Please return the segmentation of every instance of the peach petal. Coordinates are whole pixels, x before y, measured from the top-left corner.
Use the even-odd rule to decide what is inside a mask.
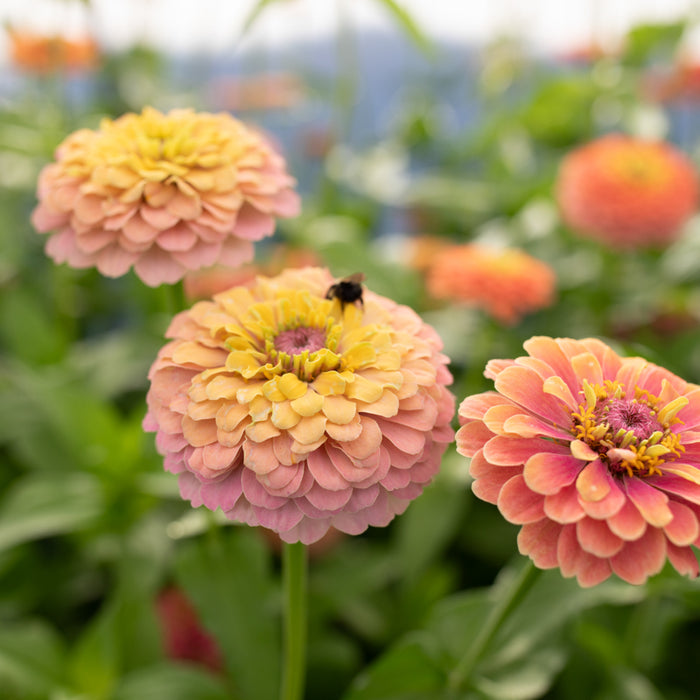
[[[183,416],[182,421],[182,427],[183,435],[189,444],[195,447],[202,447],[208,444],[215,442],[217,437],[216,432],[216,422],[212,420],[195,421],[187,416]]]
[[[180,219],[188,220],[198,218],[202,212],[201,201],[197,195],[189,196],[183,193],[180,187],[169,199],[165,205],[167,212]]]
[[[342,396],[326,396],[322,402],[322,411],[331,423],[342,425],[350,423],[355,418],[356,412],[356,404]],[[398,408],[398,399],[396,402]]]
[[[272,439],[259,443],[248,441],[243,442],[244,463],[248,470],[259,475],[268,474],[278,467],[279,463],[275,453]]]
[[[134,265],[134,269],[136,273],[143,282],[149,286],[154,287],[164,284],[172,284],[178,281],[183,276],[184,272],[183,267],[169,255],[165,252],[155,247],[150,249],[143,255],[135,260]]]
[[[108,277],[119,277],[126,273],[131,266],[139,258],[138,254],[126,251],[117,245],[113,244],[100,250],[95,261],[96,266],[101,273]]]
[[[562,574],[565,577],[576,576],[578,583],[583,587],[590,587],[596,585],[609,577],[610,573],[610,565],[607,559],[602,559],[590,554],[581,549],[576,538],[576,528],[572,525],[567,525],[562,530],[558,541],[557,554]]]
[[[560,376],[550,376],[545,379],[542,386],[543,391],[547,394],[556,397],[572,411],[576,410],[577,406],[576,400],[572,393],[570,388]]]
[[[289,434],[298,442],[303,445],[309,445],[315,443],[324,438],[327,420],[325,416],[320,413],[310,417],[303,417],[296,425],[289,429]]]
[[[602,385],[604,380],[602,369],[596,356],[592,352],[578,354],[571,358],[571,365],[577,378],[577,384],[582,387],[584,380],[588,381],[591,385]]]
[[[661,528],[669,524],[673,518],[672,512],[668,504],[670,499],[661,491],[649,485],[639,478],[627,478],[624,483],[625,489],[628,497],[637,508],[646,521],[654,527]]]
[[[285,531],[280,530],[279,535],[282,540],[288,543],[301,542],[307,545],[312,544],[322,538],[329,529],[331,522],[331,518],[326,518],[315,520],[304,518],[295,527]]]
[[[562,527],[562,525],[546,518],[538,521],[524,524],[518,534],[517,540],[519,552],[530,557],[535,565],[541,569],[550,569],[558,566],[557,551],[557,544]]]
[[[159,229],[146,222],[138,213],[128,219],[122,230],[125,236],[131,240],[138,243],[149,243],[153,241],[159,233]]]
[[[644,583],[650,575],[658,574],[663,567],[667,553],[666,540],[661,530],[653,527],[647,529],[642,537],[634,541],[626,543],[625,547],[616,555],[610,559],[611,566],[614,573],[627,582],[638,585]]]
[[[245,498],[251,505],[260,507],[269,510],[280,508],[287,502],[286,498],[272,495],[258,479],[257,475],[249,469],[243,468],[241,472],[241,482]]]
[[[253,442],[261,443],[280,434],[280,431],[274,426],[270,420],[261,420],[263,421],[254,422],[248,425],[245,430],[246,436]]]
[[[501,490],[506,482],[515,477],[521,475],[521,470],[516,467],[503,467],[485,474],[473,482],[471,487],[474,494],[479,498],[488,502],[496,504],[499,498]]]
[[[647,523],[639,511],[631,501],[625,500],[625,502],[620,510],[606,520],[611,531],[622,539],[630,541],[638,539],[643,535],[647,527]]]
[[[457,447],[457,452],[466,457],[472,457],[475,452],[483,448],[484,444],[495,436],[482,422],[474,421],[462,425],[458,430],[455,436]]]
[[[696,505],[700,505],[700,491],[696,485],[684,478],[676,475],[671,474],[667,468],[663,476],[656,476],[647,478],[647,483],[664,491],[677,496],[688,502]]]
[[[571,436],[570,432],[564,429],[558,428],[546,422],[529,415],[520,413],[509,418],[505,421],[503,427],[506,432],[516,434],[522,437],[543,437],[564,440],[570,440]]]
[[[488,391],[482,393],[466,397],[460,404],[458,411],[460,422],[464,423],[466,419],[480,420],[491,407],[502,405],[514,405],[498,393],[492,391]]]
[[[543,499],[541,495],[534,492],[528,488],[522,475],[516,475],[506,482],[499,493],[497,506],[507,521],[519,524],[538,521],[546,516],[543,507]]]
[[[600,460],[597,459],[588,463],[582,470],[578,476],[576,481],[576,485],[579,495],[583,500],[595,502],[604,499],[608,494],[612,487],[612,480],[607,468]]]
[[[287,466],[281,465],[266,474],[260,475],[261,480],[264,486],[269,490],[280,496],[289,495],[293,494],[297,489],[303,478],[304,467],[304,463],[299,463],[291,466]]]
[[[332,462],[333,466],[338,473],[347,483],[352,484],[363,481],[370,475],[373,470],[356,466],[347,455],[344,451],[335,448],[331,446],[326,446],[326,456]]]
[[[162,207],[153,207],[143,203],[138,210],[141,217],[145,222],[155,229],[162,231],[170,228],[176,225],[180,219],[180,217],[170,212],[166,209]]]
[[[252,243],[248,241],[243,241],[233,238],[228,238],[222,243],[217,263],[232,268],[236,268],[252,260],[254,256],[254,248]]]
[[[382,440],[382,433],[376,421],[366,417],[362,416],[360,418],[362,429],[361,433],[356,439],[343,443],[343,451],[355,459],[362,460],[366,459],[376,452],[381,444]]]
[[[512,465],[523,464],[535,454],[557,454],[562,455],[568,452],[565,446],[560,445],[538,438],[513,438],[497,436],[489,440],[484,446],[484,454],[488,461],[497,465]]]
[[[218,443],[212,443],[204,447],[202,451],[204,464],[210,469],[215,470],[223,470],[232,467],[237,460],[240,452],[240,448],[228,448],[223,446]]]
[[[700,527],[695,513],[688,507],[675,501],[670,501],[668,504],[674,518],[663,528],[667,537],[673,544],[680,547],[693,544],[700,535]]]
[[[359,438],[362,432],[362,424],[359,416],[357,416],[349,423],[344,425],[340,425],[329,422],[326,423],[326,434],[332,439],[338,442],[351,442]]]
[[[588,501],[581,498],[580,503],[586,514],[590,517],[599,520],[607,519],[615,515],[626,504],[627,500],[625,495],[615,479],[611,479],[611,488],[607,495],[602,499],[598,501]]]
[[[426,438],[425,434],[387,420],[379,419],[377,423],[384,437],[388,440],[401,451],[414,456],[423,450]]]
[[[685,575],[696,579],[700,573],[700,569],[697,558],[693,551],[688,547],[678,547],[670,542],[667,542],[667,555],[669,560],[673,566],[681,575]]]
[[[564,487],[574,483],[582,468],[581,462],[570,456],[547,453],[537,453],[528,459],[525,463],[523,474],[527,486],[538,493],[545,495],[556,493]]]
[[[74,215],[82,222],[90,225],[98,222],[104,217],[103,206],[103,199],[93,195],[79,196],[73,204]]]
[[[273,217],[258,210],[246,203],[239,211],[236,219],[234,231],[235,235],[245,240],[256,241],[272,234],[275,229],[275,221]]]
[[[508,398],[526,408],[535,415],[545,419],[557,426],[565,426],[570,424],[571,419],[569,411],[558,399],[544,393],[542,385],[544,381],[532,370],[526,367],[512,366],[503,370],[495,379],[495,386],[498,391]]]
[[[198,507],[203,504],[201,497],[201,482],[196,477],[196,476],[188,472],[183,472],[178,475],[178,484],[181,497],[185,500],[189,501],[193,507]]]
[[[170,252],[177,251],[181,252],[191,250],[197,241],[197,235],[187,226],[183,224],[178,225],[161,231],[157,234],[156,243],[161,249]]]
[[[621,550],[624,545],[624,540],[612,533],[605,522],[586,517],[576,522],[576,536],[583,550],[600,558],[606,558],[615,555]]]
[[[574,483],[561,489],[559,492],[545,496],[544,503],[544,510],[547,516],[556,522],[564,524],[570,523],[574,523],[584,517],[585,513],[579,502],[579,498],[578,491]]]

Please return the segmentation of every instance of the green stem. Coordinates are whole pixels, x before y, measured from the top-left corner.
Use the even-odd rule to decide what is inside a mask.
[[[509,585],[505,587],[500,596],[493,606],[485,622],[474,641],[465,654],[452,671],[448,679],[448,688],[453,691],[463,688],[465,682],[469,679],[482,655],[492,641],[511,612],[515,609],[525,596],[541,572],[529,559],[524,567],[513,578]]]
[[[169,315],[173,316],[187,308],[187,303],[185,298],[183,281],[179,281],[174,284],[168,285],[163,285],[165,300],[165,309]]]
[[[283,556],[283,583],[285,595],[284,642],[284,664],[280,700],[302,700],[304,693],[306,661],[307,623],[307,548],[302,542],[290,544],[284,543]]]

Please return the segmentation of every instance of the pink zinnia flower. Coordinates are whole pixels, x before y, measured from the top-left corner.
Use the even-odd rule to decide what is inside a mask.
[[[427,270],[427,289],[436,299],[443,299],[483,309],[490,315],[505,324],[515,324],[525,315],[549,306],[554,302],[556,278],[551,267],[521,250],[513,248],[499,249],[475,243],[469,244],[448,246],[436,253]]]
[[[470,458],[474,494],[496,505],[507,520],[522,526],[518,538],[519,549],[543,569],[559,567],[564,577],[576,576],[582,586],[592,586],[614,574],[635,585],[660,571],[667,559],[682,574],[698,576],[698,561],[692,547],[700,546],[700,387],[682,380],[670,372],[639,357],[622,358],[600,340],[533,337],[524,344],[529,355],[512,360],[491,360],[484,374],[495,381],[496,390],[465,398],[458,411],[462,426],[457,433],[458,452]]]
[[[301,541],[308,544],[321,538],[330,527],[355,535],[370,526],[385,526],[415,498],[438,471],[442,454],[454,435],[450,426],[455,401],[446,387],[452,380],[438,335],[410,309],[368,291],[354,305],[325,297],[334,280],[325,269],[306,268],[288,271],[274,278],[259,277],[252,287],[236,287],[175,316],[167,333],[172,340],[161,351],[149,374],[151,380],[144,429],[157,432],[156,442],[169,471],[179,474],[181,495],[195,506],[221,508],[230,519],[275,530],[286,542]]]
[[[65,262],[76,268],[96,266],[101,273],[112,278],[125,274],[132,266],[139,277],[150,286],[179,281],[186,272],[218,263],[234,267],[253,259],[253,242],[274,233],[276,216],[296,216],[299,211],[299,196],[291,189],[296,181],[286,173],[284,160],[262,136],[227,114],[198,113],[183,109],[164,114],[152,108],[145,108],[141,114],[127,114],[113,121],[104,119],[98,131],[83,129],[71,134],[56,150],[56,162],[47,165],[40,174],[38,188],[39,203],[31,218],[36,229],[43,233],[55,231],[46,244],[46,252],[58,263]]]
[[[598,139],[571,152],[562,162],[556,184],[556,194],[564,221],[580,234],[616,248],[624,249],[669,245],[680,235],[681,228],[697,208],[699,191],[697,172],[690,160],[680,151],[668,143],[647,141],[618,134],[613,134]]]

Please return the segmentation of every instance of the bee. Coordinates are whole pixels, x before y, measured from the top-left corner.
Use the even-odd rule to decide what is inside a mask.
[[[360,272],[348,276],[342,279],[330,286],[325,296],[326,299],[338,299],[341,305],[341,309],[344,309],[345,305],[359,301],[362,306],[364,305],[362,296],[363,290],[361,283],[366,278],[365,274]]]

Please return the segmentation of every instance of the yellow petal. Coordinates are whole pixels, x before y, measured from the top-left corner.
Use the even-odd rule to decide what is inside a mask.
[[[357,399],[369,403],[379,400],[383,392],[383,388],[381,384],[370,381],[359,375],[354,375],[354,379],[348,387],[346,391],[346,396],[351,399]]]
[[[295,440],[303,445],[307,445],[315,443],[324,437],[327,419],[322,413],[318,413],[310,417],[303,417],[296,426],[292,427],[288,432]]]
[[[277,386],[284,395],[287,398],[291,400],[298,399],[306,393],[307,389],[307,383],[301,381],[293,374],[288,372],[277,379]]]
[[[301,420],[301,415],[293,409],[288,401],[281,401],[273,404],[272,406],[271,419],[274,425],[281,430],[286,430],[296,425]]]
[[[322,408],[324,404],[324,397],[317,393],[313,390],[309,388],[303,396],[291,401],[291,407],[299,414],[304,417],[312,416],[318,413]]]
[[[357,408],[355,402],[349,400],[341,396],[328,396],[323,401],[323,405],[322,410],[331,423],[342,425],[349,423],[355,417]]]
[[[316,392],[324,396],[343,394],[346,386],[346,381],[342,375],[337,371],[331,370],[322,373],[311,383]]]
[[[372,363],[376,360],[377,354],[375,349],[371,343],[367,342],[363,342],[352,347],[347,351],[342,354],[342,365],[345,369],[354,370]]]

